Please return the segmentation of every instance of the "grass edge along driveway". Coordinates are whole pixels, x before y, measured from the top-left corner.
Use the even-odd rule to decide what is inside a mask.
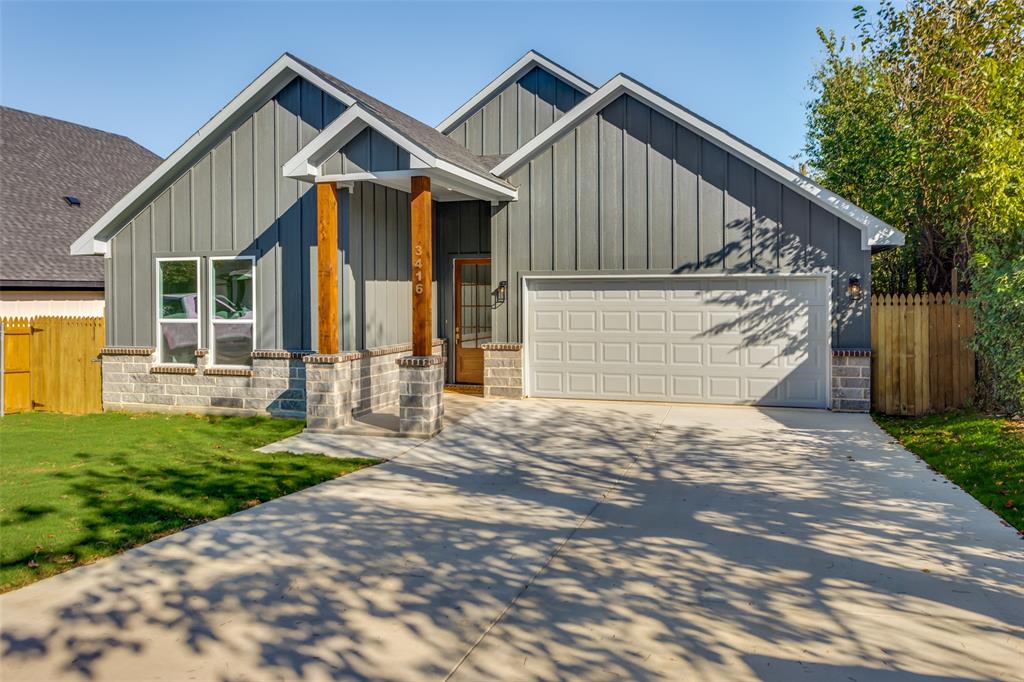
[[[1024,533],[1024,424],[972,411],[959,411],[915,417],[900,417],[873,415],[876,422],[905,447],[1002,518],[1007,523]]]
[[[181,530],[329,480],[378,462],[365,458],[339,459],[320,455],[266,454],[254,450],[302,430],[303,421],[271,418],[112,413],[79,416],[39,413],[13,414],[0,420],[0,593],[128,549]]]

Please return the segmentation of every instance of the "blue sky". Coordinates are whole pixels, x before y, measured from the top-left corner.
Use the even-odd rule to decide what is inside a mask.
[[[376,2],[355,4],[291,2],[0,2],[0,103],[127,135],[159,154],[168,155],[284,51],[290,51],[433,126],[531,47],[598,85],[621,70],[789,164],[802,147],[808,79],[821,52],[815,29],[818,25],[844,33],[852,32],[851,7],[858,2],[812,2],[500,3]]]

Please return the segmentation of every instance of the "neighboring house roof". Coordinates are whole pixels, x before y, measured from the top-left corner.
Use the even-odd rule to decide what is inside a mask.
[[[68,250],[72,242],[143,177],[160,163],[159,157],[127,137],[52,118],[0,106],[0,283],[4,286],[83,288],[102,288],[104,278],[104,265],[101,259],[72,257]],[[64,196],[76,197],[80,203],[72,207]]]
[[[530,50],[512,65],[436,126],[437,130],[446,135],[488,102],[495,95],[533,69],[539,67],[572,86],[586,95],[593,93],[595,86],[568,70],[535,51]]]
[[[505,177],[564,136],[589,117],[599,112],[622,95],[627,94],[644,103],[747,162],[841,218],[860,229],[862,249],[904,245],[904,234],[890,225],[823,187],[719,127],[624,74],[618,74],[594,92],[548,128],[492,168],[492,173],[500,177]]]

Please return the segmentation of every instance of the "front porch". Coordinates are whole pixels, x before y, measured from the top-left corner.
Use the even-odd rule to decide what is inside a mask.
[[[317,352],[304,357],[307,429],[314,432],[347,432],[379,428],[394,434],[418,437],[431,437],[444,426],[447,401],[441,393],[446,382],[483,386],[489,376],[507,385],[506,375],[520,364],[488,370],[485,358],[491,340],[492,309],[503,304],[506,282],[494,283],[490,266],[490,203],[484,201],[487,191],[467,195],[466,185],[444,186],[442,202],[433,197],[432,185],[437,173],[419,175],[385,175],[385,179],[362,177],[356,185],[331,175],[315,183],[317,226],[316,312]],[[366,276],[352,277],[348,243],[353,225],[343,224],[350,199],[344,195],[359,186],[382,185],[402,197],[404,187],[393,186],[408,177],[408,216],[406,229],[403,211],[397,211],[397,239],[384,238],[385,260],[396,263],[386,271],[399,273],[385,290],[386,301],[411,343],[367,350],[348,350],[360,347],[355,326],[365,333],[366,322],[352,314],[359,310],[371,316],[378,301],[366,292],[377,288]],[[364,251],[368,238],[375,241],[375,256],[382,246],[376,233],[360,234]],[[362,288],[352,292],[351,281],[360,281]]]

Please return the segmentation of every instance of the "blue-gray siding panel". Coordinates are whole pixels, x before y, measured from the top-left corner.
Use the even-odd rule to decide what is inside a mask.
[[[582,124],[507,178],[521,191],[519,201],[507,203],[492,211],[493,283],[509,280],[508,303],[495,310],[495,341],[521,341],[520,297],[522,276],[532,272],[573,271],[590,273],[803,271],[824,267],[833,268],[834,344],[838,347],[867,347],[870,341],[866,296],[854,303],[845,295],[848,277],[858,276],[867,288],[871,256],[860,248],[860,231],[722,149],[625,95]],[[571,149],[576,165],[560,161]],[[576,253],[576,265],[568,267],[567,253]]]
[[[311,186],[281,176],[280,166],[344,107],[309,83],[296,79],[222,138],[209,141],[207,152],[111,239],[111,265],[109,274],[108,341],[115,345],[155,345],[155,257],[256,254],[257,348],[309,349],[315,342],[315,315],[310,313],[315,299],[315,202]],[[201,325],[202,343],[207,345],[205,324]]]
[[[585,94],[540,67],[536,67],[483,103],[463,120],[448,136],[467,147],[476,154],[510,154],[548,127],[584,98]]]

